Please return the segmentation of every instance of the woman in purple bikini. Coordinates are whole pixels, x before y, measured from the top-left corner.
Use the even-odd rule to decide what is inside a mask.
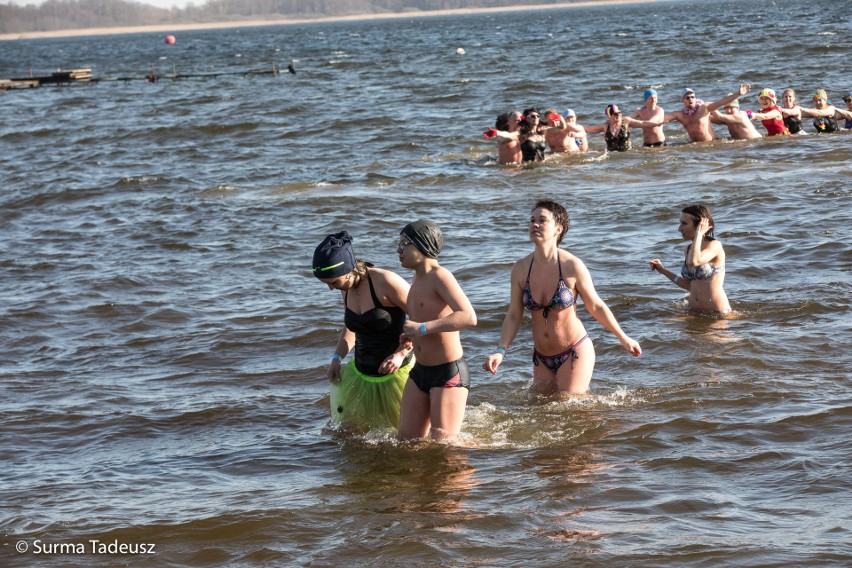
[[[639,344],[624,333],[610,310],[596,292],[589,271],[581,260],[559,246],[569,227],[568,213],[561,204],[547,200],[536,203],[529,221],[529,236],[535,247],[534,251],[514,264],[511,274],[511,299],[502,327],[501,337],[495,352],[489,356],[482,367],[495,375],[520,327],[525,307],[531,312],[534,344],[533,356],[534,370],[532,390],[544,394],[582,394],[588,391],[595,362],[594,346],[576,312],[576,299],[581,296],[588,312],[599,322],[617,337],[624,349],[637,357],[642,353]]]

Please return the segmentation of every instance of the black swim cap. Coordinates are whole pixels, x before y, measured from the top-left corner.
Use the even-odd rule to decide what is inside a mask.
[[[405,236],[415,245],[417,249],[427,257],[436,259],[443,248],[444,244],[443,234],[440,228],[435,224],[429,221],[421,220],[409,224],[399,233]]]
[[[314,251],[312,266],[313,274],[318,278],[322,279],[335,278],[349,273],[355,268],[356,264],[352,247],[352,238],[345,230],[336,234],[328,235]]]

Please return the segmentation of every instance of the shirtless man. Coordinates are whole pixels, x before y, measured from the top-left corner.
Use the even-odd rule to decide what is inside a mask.
[[[739,102],[735,100],[724,106],[724,114],[717,110],[711,113],[711,122],[715,124],[723,124],[727,126],[732,139],[738,140],[747,139],[755,139],[764,137],[757,130],[746,112],[741,112],[739,108]]]
[[[477,325],[476,313],[451,271],[439,265],[437,258],[444,244],[442,231],[434,223],[427,221],[416,221],[401,229],[397,251],[402,266],[415,271],[407,302],[407,312],[410,318],[404,325],[401,344],[409,339],[413,342],[416,361],[402,394],[398,437],[403,440],[421,439],[430,434],[433,440],[449,440],[459,435],[464,415],[469,386],[469,371],[463,356],[459,330]]]
[[[712,103],[705,103],[696,97],[695,92],[691,89],[687,88],[682,91],[683,110],[665,114],[664,123],[674,120],[680,123],[686,130],[691,142],[708,142],[716,139],[715,133],[711,125],[710,118],[711,113],[746,94],[751,88],[749,84],[743,84],[736,93],[730,94]]]
[[[584,127],[577,123],[577,117],[575,111],[569,108],[564,113],[565,128],[569,131],[580,151],[581,152],[588,152],[588,142],[587,133]]]
[[[547,121],[547,129],[544,135],[547,143],[551,151],[555,153],[574,153],[580,151],[575,139],[575,127],[569,128],[564,118],[554,109],[548,109],[545,114]]]
[[[517,137],[507,138],[502,136],[497,138],[498,148],[498,164],[522,163],[522,153],[519,139]],[[507,131],[512,133],[517,132],[521,116],[520,111],[511,111],[508,116]],[[497,130],[502,130],[499,124]]]
[[[664,121],[665,113],[662,107],[657,106],[658,97],[655,89],[649,88],[644,93],[644,106],[637,108],[631,117],[644,121],[661,123]],[[655,126],[642,128],[643,134],[643,147],[655,147],[666,146],[665,137],[662,124]]]

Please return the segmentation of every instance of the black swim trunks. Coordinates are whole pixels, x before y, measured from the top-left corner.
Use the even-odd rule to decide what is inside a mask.
[[[667,146],[667,145],[666,141],[658,141],[660,142],[650,143],[645,143],[644,142],[643,147],[660,147]]]
[[[448,388],[459,387],[470,388],[470,379],[468,366],[462,358],[456,361],[440,365],[432,366],[426,366],[416,362],[412,369],[409,376],[421,391],[428,393],[433,388],[439,387]]]

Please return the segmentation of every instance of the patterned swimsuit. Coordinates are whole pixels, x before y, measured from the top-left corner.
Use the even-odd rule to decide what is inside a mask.
[[[564,281],[560,262],[558,262],[559,270],[559,279],[555,293],[547,305],[539,304],[533,297],[530,287],[530,275],[534,261],[531,261],[522,299],[524,307],[532,311],[544,310],[542,314],[546,322],[550,311],[561,311],[570,308],[575,305],[575,297]],[[536,366],[540,362],[555,373],[565,361],[578,359],[576,347],[589,337],[587,333],[566,350],[559,354],[552,356],[546,356],[534,349],[533,354],[533,362]]]

